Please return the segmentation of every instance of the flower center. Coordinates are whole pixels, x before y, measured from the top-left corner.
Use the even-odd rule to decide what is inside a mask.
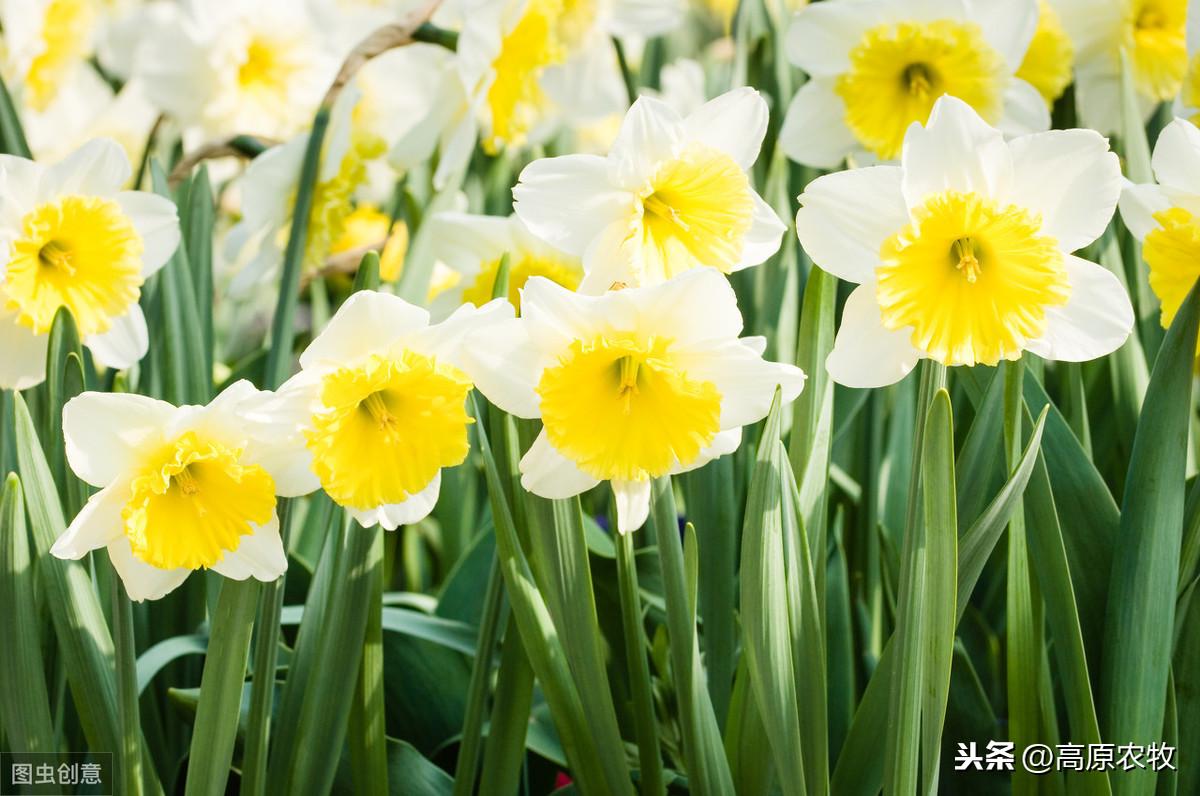
[[[245,56],[238,68],[238,83],[241,90],[261,99],[286,97],[289,82],[303,66],[294,55],[294,42],[286,37],[257,33],[252,36],[245,50]]]
[[[48,332],[59,307],[65,306],[71,311],[82,335],[87,336],[104,332],[138,300],[142,278],[141,271],[142,241],[128,218],[114,200],[98,197],[69,196],[36,207],[22,218],[20,237],[13,244],[5,275],[4,289],[8,296],[8,309],[18,311],[18,322],[40,335]]]
[[[472,384],[462,371],[408,350],[393,356],[373,356],[361,366],[336,370],[325,377],[321,390],[322,409],[312,417],[306,443],[314,458],[314,469],[327,493],[341,505],[362,510],[400,502],[423,490],[443,467],[457,465],[465,459],[469,448],[467,427],[472,421],[465,411],[465,401]]]
[[[93,3],[83,0],[52,0],[46,7],[42,28],[42,48],[32,61],[24,79],[30,106],[39,111],[45,110],[55,98],[70,69],[85,57],[90,32],[94,18]]]
[[[1039,17],[1035,32],[1016,76],[1034,86],[1048,103],[1052,104],[1063,92],[1072,79],[1071,73],[1074,55],[1074,48],[1062,25],[1057,13],[1047,0],[1039,0]]]
[[[494,78],[485,96],[491,113],[491,137],[484,141],[485,149],[493,153],[505,145],[521,145],[544,114],[549,101],[539,82],[545,69],[566,60],[568,52],[560,38],[556,24],[563,13],[563,0],[529,0],[522,17],[502,40],[500,50],[492,64]]]
[[[1200,220],[1186,209],[1175,207],[1153,214],[1160,227],[1148,233],[1143,243],[1143,256],[1149,268],[1149,285],[1161,303],[1161,322],[1164,328],[1169,326],[1200,273]]]
[[[529,254],[511,263],[509,272],[507,297],[519,315],[521,307],[520,291],[531,277],[542,276],[572,291],[577,289],[582,277],[581,268],[577,261],[565,257],[557,258]],[[497,259],[485,264],[472,283],[463,290],[462,301],[481,307],[492,299],[501,260]]]
[[[935,22],[887,24],[870,29],[850,53],[851,69],[839,77],[834,88],[845,104],[845,121],[861,144],[885,160],[898,157],[906,129],[914,122],[926,122],[936,100],[943,94],[950,94],[964,100],[989,122],[997,122],[1002,112],[1002,96],[1008,77],[1002,57],[988,44],[977,24],[941,19]]]
[[[694,461],[720,430],[721,395],[711,382],[690,378],[673,355],[669,341],[661,338],[637,339],[627,334],[575,341],[554,366],[546,368],[537,387],[545,431],[554,447],[588,474],[603,480],[644,480],[665,474],[678,464]]]
[[[876,291],[884,327],[891,329],[911,328],[913,345],[946,365],[996,364],[1001,359],[1015,359],[1029,341],[1044,334],[1046,309],[1066,303],[1070,287],[1056,240],[1041,233],[1040,216],[1014,205],[1003,205],[975,194],[950,191],[932,196],[912,213],[912,222],[882,244]]]
[[[151,458],[150,463],[130,484],[130,497],[122,512],[125,534],[129,538],[134,555],[148,564],[163,569],[211,567],[240,545],[241,538],[271,520],[276,504],[274,480],[261,466],[240,464],[241,450],[202,437],[193,431],[184,434]]]
[[[1130,51],[1135,81],[1140,92],[1146,96],[1158,101],[1171,100],[1179,91],[1188,66],[1185,26],[1186,28],[1187,0],[1137,0],[1131,7],[1127,25],[1127,38],[1125,45]]]
[[[698,144],[687,147],[677,158],[662,164],[641,196],[641,237],[644,277],[658,282],[695,267],[712,266],[728,274],[738,265],[744,246],[744,237],[752,224],[753,202],[749,179],[734,160],[721,151]]]

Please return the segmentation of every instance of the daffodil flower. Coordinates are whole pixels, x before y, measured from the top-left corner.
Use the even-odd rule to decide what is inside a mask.
[[[47,337],[59,307],[70,309],[85,344],[101,366],[126,368],[141,360],[148,348],[147,325],[138,301],[144,281],[164,265],[178,246],[181,234],[174,203],[154,194],[121,190],[130,178],[130,165],[121,146],[108,139],[97,139],[83,146],[57,164],[48,166],[13,156],[0,156],[0,352],[0,387],[24,389],[44,380]]]
[[[1148,118],[1158,103],[1174,99],[1179,92],[1188,66],[1186,36],[1187,0],[1052,0],[1076,51],[1075,82],[1076,103],[1082,124],[1106,134],[1119,132],[1121,124],[1121,53],[1125,52],[1144,117]]]
[[[466,399],[473,385],[463,354],[463,340],[471,330],[486,329],[512,316],[511,304],[501,298],[480,308],[465,306],[442,323],[430,325],[428,312],[389,294],[367,291],[352,295],[300,357],[301,371],[282,386],[274,400],[259,406],[254,418],[275,428],[278,436],[292,445],[294,458],[312,473],[312,487],[319,486],[364,527],[378,524],[389,530],[419,521],[431,512],[440,491],[441,469],[463,463],[469,449]]]
[[[16,2],[0,2],[0,20],[3,36],[0,52],[0,67],[10,90],[14,90],[18,103],[35,112],[43,112],[54,103],[62,88],[70,82],[74,73],[86,67],[86,59],[91,54],[99,9],[93,0],[23,0]]]
[[[757,158],[768,120],[767,104],[754,89],[740,88],[719,96],[684,118],[660,100],[642,97],[630,109],[608,156],[570,155],[534,161],[523,170],[514,192],[516,214],[535,235],[583,260],[585,275],[580,290],[593,294],[603,292],[616,282],[630,286],[654,285],[692,268],[712,267],[726,273],[762,263],[778,250],[785,227],[772,209],[753,189],[747,171]]]
[[[133,71],[143,80],[151,101],[186,127],[206,139],[248,134],[277,138],[292,135],[308,123],[337,66],[305,3],[291,0],[221,0],[218,4],[201,0],[185,0],[171,17],[155,26],[143,39]]]
[[[578,258],[558,250],[532,235],[516,216],[502,217],[447,212],[435,215],[430,221],[434,255],[439,264],[444,264],[456,277],[454,285],[437,293],[430,308],[434,317],[444,317],[464,303],[482,306],[491,300],[501,260],[506,254],[509,258],[508,299],[520,313],[520,290],[531,277],[542,276],[572,290],[577,288],[583,276],[582,266]]]
[[[796,15],[786,36],[789,59],[811,76],[793,99],[780,134],[780,144],[789,158],[818,168],[834,168],[849,155],[886,161],[898,158],[907,127],[914,122],[925,123],[937,99],[947,93],[971,105],[985,120],[1013,136],[1049,128],[1048,106],[1035,88],[1016,76],[1039,21],[1036,0],[981,2],[974,0],[831,0],[808,6]]]
[[[1038,23],[1016,76],[1032,85],[1043,97],[1050,107],[1063,94],[1067,86],[1071,83],[1074,59],[1074,47],[1062,24],[1059,14],[1049,0],[1038,0]]]
[[[622,289],[599,296],[578,295],[540,276],[529,280],[522,292],[522,316],[474,335],[465,350],[474,364],[476,385],[491,402],[517,417],[542,419],[543,430],[519,464],[524,488],[545,498],[569,498],[608,480],[616,498],[619,531],[626,534],[642,526],[648,513],[653,478],[692,470],[739,447],[742,427],[766,417],[777,386],[789,402],[801,391],[805,375],[796,367],[763,360],[764,338],[739,338],[743,322],[729,281],[711,269],[698,269],[651,287]]]
[[[1149,269],[1149,285],[1161,303],[1161,322],[1164,328],[1169,326],[1200,273],[1200,130],[1188,120],[1176,119],[1160,133],[1153,153],[1152,164],[1158,184],[1126,185],[1120,199],[1121,216],[1129,230],[1142,244],[1142,255]]]
[[[264,397],[248,382],[240,380],[206,406],[176,406],[139,395],[86,392],[66,403],[62,415],[67,458],[74,473],[99,489],[50,550],[58,558],[77,559],[103,546],[132,600],[158,599],[178,587],[194,569],[211,569],[231,579],[276,580],[288,566],[279,531],[275,496],[295,496],[311,490],[305,471],[297,470],[292,454],[247,419],[245,408]]]
[[[815,263],[842,279],[859,284],[848,299],[827,368],[836,382],[855,387],[883,386],[900,380],[924,357],[949,365],[997,364],[1028,351],[1050,360],[1083,361],[1109,354],[1125,342],[1134,321],[1129,299],[1117,278],[1106,269],[1070,254],[1100,237],[1112,215],[1122,185],[1118,162],[1102,136],[1089,130],[1056,131],[1020,137],[1009,142],[961,100],[944,96],[936,105],[927,126],[914,125],[906,137],[900,166],[881,165],[829,175],[813,181],[802,196],[796,222],[799,239]]]

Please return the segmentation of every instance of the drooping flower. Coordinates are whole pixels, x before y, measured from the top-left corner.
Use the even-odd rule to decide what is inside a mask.
[[[472,336],[466,351],[474,363],[476,384],[490,401],[517,417],[542,419],[543,430],[519,464],[524,488],[545,498],[568,498],[608,480],[616,497],[619,530],[624,533],[640,528],[647,516],[653,478],[691,470],[739,447],[742,427],[766,416],[776,388],[781,387],[784,401],[792,401],[803,387],[804,374],[793,366],[763,360],[764,338],[740,338],[742,319],[729,281],[711,269],[697,269],[655,286],[612,291],[599,296],[578,295],[542,277],[531,278],[522,291],[522,316]]]
[[[460,213],[441,213],[430,219],[434,257],[457,275],[452,287],[437,292],[432,307],[433,317],[444,317],[464,303],[482,306],[491,300],[502,257],[507,254],[509,261],[507,298],[520,313],[520,290],[531,277],[542,276],[573,291],[579,286],[583,273],[579,258],[558,250],[532,235],[515,215],[506,218]]]
[[[77,559],[103,546],[132,600],[158,599],[178,587],[194,569],[211,569],[231,579],[275,580],[287,567],[276,511],[276,496],[297,496],[313,489],[306,472],[297,468],[289,452],[246,419],[246,408],[264,397],[248,382],[240,380],[206,406],[176,406],[139,395],[87,392],[67,402],[62,415],[68,463],[81,479],[100,488],[50,550],[58,558]]]
[[[1049,128],[1047,105],[1033,86],[1016,76],[1038,23],[1037,0],[1013,0],[1001,3],[969,0],[930,0],[916,4],[905,0],[830,0],[805,7],[794,19],[787,36],[789,58],[811,77],[791,101],[780,137],[781,146],[791,159],[819,168],[833,168],[852,153],[887,161],[898,157],[909,124],[926,121],[937,99],[944,94],[955,96],[972,106],[986,121],[1013,136]]]
[[[1077,105],[1081,123],[1105,134],[1118,132],[1121,124],[1121,53],[1125,52],[1144,115],[1148,117],[1158,103],[1174,99],[1180,90],[1188,64],[1185,27],[1188,0],[1116,0],[1100,3],[1089,0],[1053,0],[1076,51],[1075,81]]]
[[[308,123],[337,66],[311,16],[306,3],[289,0],[223,0],[219,3],[185,0],[174,14],[144,38],[134,67],[152,101],[188,129],[196,129],[207,139],[247,134],[276,138],[292,135]]]
[[[607,157],[591,155],[570,155],[534,161],[524,169],[514,192],[516,214],[534,234],[558,248],[582,258],[585,274],[580,290],[594,295],[618,283],[633,286],[655,285],[691,268],[714,267],[725,274],[761,263],[777,251],[785,228],[771,207],[754,191],[747,171],[757,158],[768,120],[767,104],[754,89],[740,88],[709,101],[685,118],[661,101],[643,96],[632,106]]]
[[[85,344],[101,366],[127,368],[140,360],[149,348],[146,322],[138,302],[144,281],[165,264],[177,247],[181,236],[174,203],[154,194],[121,190],[130,179],[130,165],[121,147],[109,139],[96,139],[50,167],[10,155],[0,157],[0,301],[0,387],[24,389],[44,380],[47,341],[55,314],[61,306],[70,310]]]
[[[1016,76],[1034,86],[1050,106],[1060,97],[1071,82],[1074,53],[1074,48],[1069,37],[1063,27],[1058,14],[1049,0],[1038,0],[1039,17],[1037,27]]]
[[[1161,303],[1160,319],[1164,328],[1169,326],[1200,273],[1200,130],[1188,120],[1176,119],[1161,132],[1154,149],[1152,163],[1158,183],[1135,185],[1127,183],[1120,198],[1121,216],[1129,230],[1142,244],[1142,255],[1149,269],[1149,285]]]
[[[836,382],[855,387],[883,386],[899,380],[924,357],[949,365],[997,364],[1028,351],[1050,360],[1085,361],[1110,353],[1125,341],[1134,321],[1129,299],[1117,278],[1106,269],[1070,254],[1100,237],[1111,217],[1120,191],[1120,168],[1105,139],[1089,130],[1056,131],[1020,137],[1009,142],[960,99],[942,97],[924,127],[914,125],[907,135],[900,166],[875,166],[814,179],[802,196],[796,222],[799,239],[815,263],[842,279],[859,284],[848,299],[827,368]]]
[[[313,473],[328,495],[366,528],[377,523],[389,530],[421,520],[432,510],[440,491],[441,469],[462,463],[469,449],[466,401],[473,384],[462,353],[464,336],[472,330],[487,328],[513,316],[511,306],[502,299],[478,308],[466,305],[442,323],[429,325],[429,312],[386,293],[360,292],[349,298],[300,358],[301,372],[284,384],[273,401],[262,405],[255,418],[272,425],[292,445],[294,458]]]

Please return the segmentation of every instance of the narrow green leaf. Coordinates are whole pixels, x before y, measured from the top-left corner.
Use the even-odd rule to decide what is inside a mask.
[[[616,544],[618,585],[627,669],[631,685],[636,737],[639,752],[640,792],[645,796],[654,796],[665,793],[658,729],[655,715],[647,655],[637,571],[631,534],[617,534]]]
[[[62,427],[62,408],[71,399],[83,391],[85,379],[82,368],[83,356],[81,340],[73,317],[67,307],[61,307],[56,313],[48,338],[46,376],[47,392],[44,449],[61,496],[66,516],[75,516],[89,497],[87,488],[72,472],[66,460]]]
[[[181,220],[188,262],[193,282],[193,294],[196,300],[197,312],[203,336],[203,348],[205,355],[205,373],[212,374],[214,362],[213,293],[213,254],[212,249],[216,214],[215,201],[207,166],[202,164],[190,181]]]
[[[377,796],[389,794],[384,695],[384,667],[382,601],[384,576],[383,529],[377,526],[359,530],[371,539],[363,566],[366,570],[365,604],[363,608],[366,618],[357,683],[350,713],[348,738],[357,792]],[[491,658],[486,650],[480,658]]]
[[[1200,288],[1193,288],[1168,331],[1153,368],[1130,460],[1121,515],[1121,532],[1116,543],[1109,600],[1102,697],[1105,738],[1143,744],[1161,736],[1174,623],[1185,496],[1185,471],[1190,410],[1192,371],[1200,314]],[[1113,779],[1114,793],[1153,793],[1156,780],[1155,771],[1142,769]]]
[[[39,632],[39,615],[34,602],[34,570],[31,558],[22,491],[17,475],[9,473],[0,496],[0,630],[6,640],[6,660],[0,671],[0,721],[5,729],[7,748],[20,753],[52,753],[55,747]]]
[[[525,759],[526,736],[530,726],[530,715],[533,698],[534,673],[524,651],[518,629],[514,622],[509,622],[502,642],[500,660],[496,673],[494,702],[492,706],[480,780],[480,793],[512,793],[516,791]]]
[[[490,684],[494,650],[500,628],[503,587],[503,577],[500,572],[498,560],[494,555],[488,578],[475,659],[473,665],[463,725],[462,738],[456,763],[454,792],[460,796],[470,796],[475,790],[481,748],[483,724],[486,716],[488,691]]]
[[[28,159],[32,159],[31,151],[25,137],[21,122],[13,101],[12,97],[4,80],[0,77],[0,153],[19,156]]]
[[[1176,711],[1178,718],[1178,750],[1200,749],[1200,600],[1193,599],[1182,619],[1174,653]],[[1178,792],[1182,794],[1200,793],[1200,767],[1181,760],[1176,763],[1180,768],[1177,786]]]

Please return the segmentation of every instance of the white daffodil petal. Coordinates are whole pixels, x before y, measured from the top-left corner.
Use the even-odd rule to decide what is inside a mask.
[[[779,137],[779,145],[788,157],[794,161],[817,168],[826,169],[837,169],[847,155],[857,147],[856,139],[845,122],[845,107],[841,99],[834,93],[832,81],[816,78],[804,84],[789,104]]]
[[[164,197],[145,192],[125,191],[118,194],[115,199],[134,226],[144,245],[142,276],[147,278],[162,268],[178,248],[181,237],[180,226],[175,204]]]
[[[826,369],[834,381],[848,387],[865,388],[886,386],[901,381],[914,367],[922,355],[912,346],[910,329],[888,330],[882,325],[879,306],[875,297],[875,285],[872,281],[856,288],[847,300],[832,351],[826,361]]]
[[[569,155],[532,161],[521,173],[518,184],[513,190],[515,213],[531,232],[551,244],[571,254],[582,256],[593,239],[614,222],[631,219],[634,212],[634,199],[627,192],[615,189],[609,181],[608,165],[605,159],[594,155]]]
[[[512,304],[505,298],[497,298],[480,307],[469,304],[460,306],[450,316],[441,322],[417,331],[405,341],[405,345],[413,350],[432,356],[469,371],[471,362],[466,351],[471,347],[471,340],[477,336],[484,338],[490,335],[495,327],[507,324],[514,319],[515,311]]]
[[[1153,149],[1152,164],[1155,175],[1160,184],[1190,194],[1200,194],[1200,129],[1185,119],[1175,119],[1162,130]]]
[[[751,226],[744,236],[742,256],[734,271],[761,264],[778,251],[786,226],[779,218],[774,209],[756,193],[752,193],[753,211]]]
[[[156,443],[178,410],[169,403],[136,394],[85,392],[69,400],[64,407],[62,421],[66,456],[71,467],[77,476],[93,486],[105,487],[137,468],[141,453],[146,447]]]
[[[1077,68],[1075,75],[1075,83],[1076,103],[1081,125],[1095,130],[1104,135],[1116,134],[1120,132],[1122,122],[1121,107],[1121,88],[1119,72]],[[1107,4],[1089,4],[1099,6]]]
[[[115,194],[131,178],[131,167],[125,151],[117,142],[107,138],[98,138],[87,142],[58,163],[51,166],[45,172],[41,186],[43,200],[51,198],[49,194],[70,194],[108,196]]]
[[[819,177],[809,184],[799,200],[801,205],[796,218],[796,229],[800,242],[813,261],[824,270],[850,282],[861,283],[869,280],[879,264],[881,244],[908,224],[909,218],[902,190],[902,169],[896,166],[873,166]]]
[[[1153,230],[1159,227],[1158,222],[1153,218],[1154,214],[1169,209],[1172,203],[1159,185],[1153,184],[1136,185],[1126,182],[1119,201],[1120,213],[1123,221],[1134,237],[1140,241]]]
[[[572,462],[557,451],[549,441],[547,433],[543,430],[520,461],[521,483],[525,489],[541,497],[552,499],[565,499],[585,492],[598,484],[599,480],[583,472]]]
[[[704,144],[722,151],[734,159],[743,170],[749,169],[757,159],[767,128],[769,113],[767,104],[759,92],[749,87],[742,87],[725,93],[709,101],[688,116],[684,121],[684,139]]]
[[[652,482],[648,480],[627,481],[615,480],[611,483],[617,511],[617,527],[619,533],[626,534],[640,529],[646,521],[649,513]]]
[[[1042,133],[1016,138],[1010,145],[1013,161],[1013,178],[1010,195],[1014,204],[1042,214],[1042,231],[1056,238],[1063,251],[1074,251],[1088,245],[1102,234],[1110,221],[1121,191],[1121,172],[1117,156],[1109,150],[1107,140],[1091,130],[1068,130]]]
[[[722,397],[721,405],[720,428],[727,429],[747,425],[761,420],[768,414],[776,389],[781,388],[784,403],[793,401],[803,389],[805,375],[800,369],[792,365],[764,360],[755,346],[745,344],[738,339],[707,350],[680,352],[678,358],[688,376],[713,383]]]
[[[125,314],[112,320],[110,329],[103,333],[87,337],[84,341],[98,363],[106,367],[117,369],[126,369],[140,361],[147,354],[149,343],[149,336],[145,317],[139,304],[133,304]]]
[[[494,404],[510,414],[529,419],[540,417],[539,399],[535,391],[536,383],[543,367],[543,355],[531,339],[528,323],[516,319],[490,326],[485,334],[471,333],[463,348],[464,368],[480,391]]]
[[[134,556],[128,538],[123,535],[107,544],[107,548],[111,562],[121,580],[130,599],[136,602],[159,599],[174,590],[186,580],[191,570],[184,568],[165,570],[149,565]]]
[[[693,471],[720,457],[734,452],[740,446],[743,428],[739,427],[725,430],[717,433],[709,445],[702,449],[697,459],[685,464],[679,464],[672,468],[671,474],[676,474]]]
[[[5,309],[4,304],[5,298],[0,285],[0,351],[4,352],[0,359],[0,389],[23,390],[44,382],[49,335],[35,335],[32,330],[17,322],[17,315]]]
[[[696,345],[711,340],[725,340],[736,338],[743,330],[743,320],[737,305],[736,295],[728,280],[714,269],[702,268],[688,271],[669,281],[640,291],[636,294],[638,328],[672,339],[674,344],[684,347]]]
[[[413,305],[396,296],[376,291],[359,291],[346,301],[318,336],[300,356],[301,367],[305,369],[323,364],[337,366],[385,347],[391,342],[429,324],[428,310]]]
[[[1037,0],[1006,0],[1002,2],[974,2],[968,6],[973,21],[979,25],[987,40],[1005,60],[1011,73],[1017,71],[1021,65],[1038,24],[1039,12]]]
[[[937,101],[925,127],[914,123],[909,129],[904,142],[901,159],[904,172],[902,183],[905,199],[910,208],[920,206],[929,195],[950,191],[974,192],[986,195],[1003,195],[1011,181],[1012,157],[1001,132],[991,127],[965,102],[947,95]]]
[[[996,127],[1006,135],[1011,137],[1046,131],[1051,127],[1050,113],[1045,100],[1038,90],[1026,81],[1014,78],[1004,91],[1004,113]]]
[[[609,179],[616,185],[627,190],[636,190],[652,177],[659,163],[672,159],[685,139],[683,120],[670,106],[656,98],[641,96],[630,108],[612,145],[607,162]]]
[[[418,522],[428,516],[436,505],[440,493],[441,475],[440,470],[425,488],[401,503],[385,505],[366,510],[348,508],[347,512],[365,529],[377,524],[386,530],[393,531],[402,526]]]
[[[123,536],[123,524],[122,511],[128,499],[128,486],[122,482],[103,489],[90,498],[66,530],[54,543],[50,550],[51,554],[62,559],[79,559],[91,551],[105,546]]]
[[[237,550],[229,552],[218,562],[212,566],[213,570],[226,577],[236,580],[244,580],[251,577],[264,582],[270,582],[279,578],[287,570],[287,556],[280,536],[278,515],[274,514],[267,524],[255,527],[252,533],[241,537]]]
[[[844,2],[832,2],[826,5],[815,4],[804,7],[793,19],[787,30],[785,46],[789,60],[808,74],[817,77],[831,78],[848,71],[851,67],[850,53],[859,43],[868,29],[879,22],[875,14],[869,13],[862,3]]]
[[[1046,309],[1046,331],[1040,339],[1027,343],[1027,349],[1046,359],[1075,362],[1087,361],[1110,354],[1122,346],[1130,334],[1134,320],[1133,310],[1127,293],[1116,276],[1103,267],[1074,256],[1068,256],[1065,263],[1071,286],[1071,293],[1066,305]]]

